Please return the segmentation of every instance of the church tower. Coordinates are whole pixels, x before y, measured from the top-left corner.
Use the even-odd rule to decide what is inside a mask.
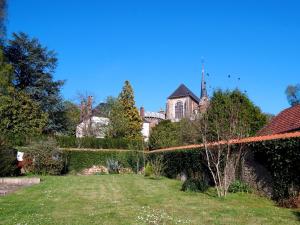
[[[206,111],[209,104],[209,100],[207,92],[205,77],[204,61],[203,63],[202,61],[202,73],[201,88],[201,92],[200,96],[199,107],[200,113],[202,113]]]

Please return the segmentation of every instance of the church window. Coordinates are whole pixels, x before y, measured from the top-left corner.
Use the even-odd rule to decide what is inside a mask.
[[[175,117],[176,119],[180,119],[183,118],[184,111],[183,104],[181,101],[178,101],[175,105]]]

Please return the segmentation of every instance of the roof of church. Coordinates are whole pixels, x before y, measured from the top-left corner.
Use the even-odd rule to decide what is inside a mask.
[[[199,103],[200,99],[189,89],[183,84],[181,84],[168,98],[168,99],[172,99],[184,97],[188,97],[188,96],[192,98],[192,99],[198,103]]]
[[[281,133],[290,132],[298,130],[300,130],[300,105],[295,105],[297,106],[294,106],[284,110],[271,120],[272,121],[263,128],[263,129],[258,132],[258,135],[264,135],[277,134]]]

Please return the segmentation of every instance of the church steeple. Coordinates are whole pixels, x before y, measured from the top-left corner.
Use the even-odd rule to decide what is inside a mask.
[[[199,103],[199,107],[200,113],[204,113],[207,109],[209,104],[209,100],[207,92],[205,77],[205,74],[204,63],[202,60],[202,73],[201,90],[201,94]]]
[[[204,63],[202,60],[202,74],[201,89],[201,94],[200,99],[206,98],[208,97],[207,92],[206,86],[205,75]]]

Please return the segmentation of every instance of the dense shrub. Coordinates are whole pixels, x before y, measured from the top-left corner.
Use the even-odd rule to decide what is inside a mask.
[[[56,142],[52,139],[49,139],[45,141],[41,141],[33,143],[26,152],[25,157],[26,162],[29,164],[25,165],[25,170],[28,172],[39,174],[60,175],[63,171],[64,165],[65,159],[64,161],[63,153],[59,148]]]
[[[126,151],[100,150],[96,151],[78,150],[66,150],[64,151],[66,158],[68,171],[74,171],[78,172],[86,168],[90,168],[94,165],[101,165],[106,166],[107,160],[111,159],[119,162],[120,166],[123,168],[130,168],[134,171],[140,170],[143,166],[143,153],[135,151]]]
[[[202,192],[206,191],[209,187],[205,180],[201,179],[187,179],[183,184],[181,190],[184,191],[198,192]]]
[[[20,174],[20,170],[18,169],[17,164],[18,163],[16,158],[17,154],[17,150],[14,149],[8,146],[3,143],[0,143],[0,177],[9,176],[15,176]]]
[[[177,146],[181,144],[179,138],[179,131],[177,123],[173,123],[169,120],[166,120],[161,122],[155,127],[154,127],[151,133],[149,140],[149,148],[152,149],[156,149],[174,146]]]
[[[241,181],[237,180],[235,181],[231,184],[230,185],[228,191],[228,192],[233,193],[243,192],[244,193],[251,193],[252,191],[248,184],[245,183]]]
[[[56,136],[56,141],[57,139],[58,145],[62,148],[80,148],[101,149],[124,149],[137,150],[141,150],[145,147],[142,145],[144,145],[143,141],[139,140],[131,140],[123,138],[106,138],[102,139],[91,137],[77,138],[73,136]]]

